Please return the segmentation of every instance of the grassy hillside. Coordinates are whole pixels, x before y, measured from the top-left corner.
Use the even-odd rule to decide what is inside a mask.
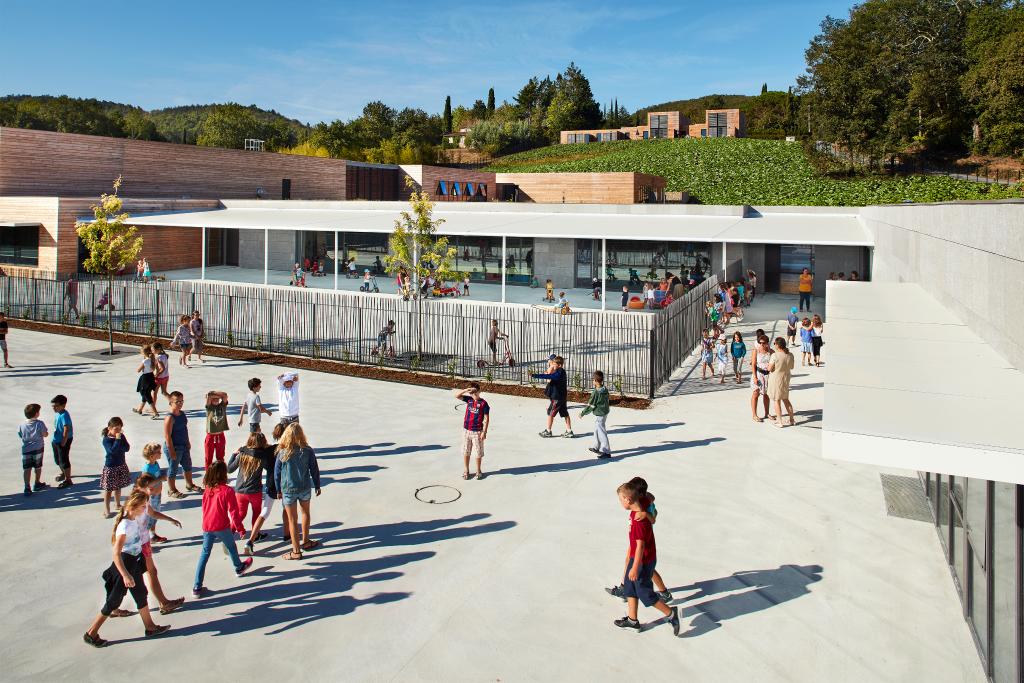
[[[686,138],[675,140],[630,141],[551,146],[497,159],[487,170],[510,172],[638,172],[664,176],[669,191],[689,191],[694,200],[707,204],[859,206],[871,204],[979,199],[1018,198],[1024,196],[1020,186],[1009,187],[967,182],[940,176],[879,177],[839,179],[818,175],[805,156],[800,145],[778,141],[724,138],[714,139]]]

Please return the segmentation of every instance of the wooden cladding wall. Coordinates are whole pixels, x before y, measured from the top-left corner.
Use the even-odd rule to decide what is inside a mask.
[[[430,194],[432,201],[463,201],[468,198],[462,196],[456,197],[451,195],[453,182],[464,183],[471,182],[475,185],[482,184],[486,186],[486,201],[494,201],[497,195],[496,173],[432,166],[423,166],[420,178],[421,187]],[[449,195],[444,197],[438,193],[438,187],[441,180],[446,181]],[[404,195],[408,197],[408,191]],[[478,196],[477,201],[482,200]]]
[[[665,179],[659,176],[630,173],[498,173],[495,180],[499,183],[509,183],[517,185],[519,189],[518,199],[522,202],[553,203],[628,204],[636,203],[642,200],[641,187],[648,187],[663,194],[665,187]]]
[[[18,272],[38,270],[44,272],[55,272],[57,268],[58,212],[58,199],[54,197],[0,197],[0,222],[39,223],[38,233],[39,237],[38,264],[36,269],[21,266],[14,270],[10,270],[11,267],[0,263],[0,267],[6,272]]]
[[[389,167],[365,165],[356,163],[349,163],[346,172],[346,186],[345,199],[352,200],[395,201],[401,197],[399,185],[400,173],[398,167]]]
[[[266,199],[281,199],[282,180],[290,178],[292,199],[346,199],[346,160],[238,150],[10,128],[2,127],[0,131],[0,195],[36,196],[49,195],[94,196],[111,190],[112,183],[119,174],[124,178],[120,194],[125,197],[257,198],[257,188],[262,187]]]

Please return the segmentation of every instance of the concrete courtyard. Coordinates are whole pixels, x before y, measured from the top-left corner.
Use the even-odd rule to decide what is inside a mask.
[[[484,481],[462,481],[458,444],[462,412],[446,391],[302,372],[302,422],[320,459],[324,493],[312,503],[314,535],[324,543],[299,562],[284,561],[276,511],[251,573],[237,579],[223,554],[214,550],[207,573],[208,596],[194,601],[189,594],[200,540],[199,496],[164,503],[166,512],[182,521],[181,531],[161,522],[160,532],[172,539],[155,553],[167,594],[188,596],[182,611],[155,619],[173,628],[159,639],[144,640],[139,617],[108,620],[101,633],[112,645],[95,651],[80,640],[104,597],[100,574],[110,562],[110,521],[103,519],[98,479],[103,460],[99,431],[112,414],[124,417],[133,473],[140,471],[142,443],[160,439],[161,423],[131,414],[139,357],[130,349],[110,361],[97,342],[12,329],[8,337],[14,369],[0,371],[0,410],[7,420],[0,483],[0,519],[8,554],[0,570],[7,597],[0,603],[0,655],[5,680],[107,680],[136,674],[150,680],[213,680],[235,675],[254,680],[373,681],[565,681],[660,680],[727,681],[985,681],[932,524],[888,515],[877,468],[822,459],[819,433],[825,369],[796,368],[792,389],[799,426],[783,429],[750,421],[747,389],[719,390],[688,373],[648,411],[613,410],[609,420],[615,459],[598,462],[588,451],[592,421],[572,411],[577,439],[540,439],[544,404],[537,400],[494,395]],[[626,516],[615,496],[616,485],[636,475],[645,476],[658,503],[658,565],[683,615],[683,637],[676,639],[655,610],[640,608],[641,621],[655,622],[642,634],[613,627],[625,606],[602,590],[619,580],[627,545]],[[25,403],[41,403],[46,423],[53,424],[48,400],[56,393],[68,394],[76,431],[72,455],[76,487],[22,497],[17,430]],[[170,387],[185,392],[194,453],[202,453],[201,394],[224,389],[237,406],[250,376],[263,377],[265,402],[276,402],[271,379],[281,368],[213,358],[192,370],[172,365]],[[452,503],[417,501],[416,490],[431,485],[454,487],[461,495]],[[743,331],[778,323],[749,314]],[[243,441],[234,419],[228,452]],[[43,475],[52,483],[56,471],[47,452]],[[420,495],[439,502],[446,491],[435,489]]]

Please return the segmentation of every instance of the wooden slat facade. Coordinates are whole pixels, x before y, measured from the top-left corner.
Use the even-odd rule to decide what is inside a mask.
[[[496,173],[496,182],[516,184],[519,189],[519,202],[556,203],[632,204],[643,200],[641,188],[647,187],[663,196],[666,184],[664,177],[652,175],[626,172],[622,173]]]

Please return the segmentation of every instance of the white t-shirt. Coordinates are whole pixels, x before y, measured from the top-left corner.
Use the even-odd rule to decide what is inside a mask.
[[[283,380],[278,380],[279,388],[279,410],[281,417],[297,417],[299,414],[299,393],[298,380],[296,379],[290,388],[285,388]]]
[[[158,377],[162,379],[169,377],[169,370],[168,363],[169,359],[166,353],[162,353],[157,356],[157,358],[163,368]]]
[[[143,544],[148,540],[148,523],[147,526],[147,538],[143,539],[140,521],[143,517],[141,514],[138,519],[134,519],[125,518],[120,521],[115,530],[115,536],[125,536],[126,538],[122,552],[134,555],[139,555]],[[145,516],[148,521],[148,514]]]
[[[246,398],[246,410],[248,417],[249,424],[259,424],[261,421],[261,411],[262,403],[259,395],[251,391]]]

